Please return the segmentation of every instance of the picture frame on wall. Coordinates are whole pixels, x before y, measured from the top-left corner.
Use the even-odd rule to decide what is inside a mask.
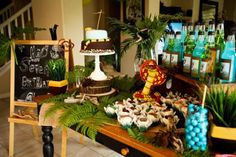
[[[134,25],[135,23],[138,19],[142,19],[144,16],[144,10],[145,12],[144,5],[144,0],[124,0],[123,4],[123,8],[124,22],[127,23]]]

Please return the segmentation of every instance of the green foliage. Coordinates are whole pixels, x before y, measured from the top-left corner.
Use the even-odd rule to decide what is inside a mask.
[[[92,139],[93,140],[95,140],[96,135],[99,128],[105,123],[109,123],[111,124],[115,122],[114,120],[107,117],[105,113],[97,109],[97,106],[96,106],[89,101],[86,101],[82,103],[72,104],[67,104],[60,100],[68,96],[68,94],[63,94],[65,95],[56,96],[49,99],[45,102],[54,102],[54,105],[50,107],[47,111],[45,116],[46,118],[51,117],[59,111],[63,111],[62,115],[59,118],[59,124],[62,126],[70,127],[75,125],[77,130],[81,131],[82,134],[86,135]]]
[[[203,152],[199,150],[200,151],[196,151],[187,149],[186,151],[186,148],[182,156],[187,157],[210,157],[213,155],[210,155],[208,151],[205,151]]]
[[[56,102],[63,102],[65,98],[66,99],[69,95],[70,97],[70,93],[62,93],[64,94],[57,95],[44,100],[40,102],[40,105],[44,103],[54,102],[58,103]]]
[[[172,16],[164,16],[160,17],[154,16],[144,17],[144,19],[137,20],[137,22],[133,25],[122,22],[119,20],[112,18],[108,18],[108,22],[110,26],[109,32],[113,33],[116,32],[121,32],[124,34],[126,34],[130,36],[122,42],[121,45],[121,50],[120,55],[122,56],[131,46],[136,45],[142,50],[145,50],[146,53],[145,56],[150,56],[149,51],[150,50],[155,47],[156,42],[161,38],[164,33],[165,30],[169,20],[174,19],[180,19],[181,15],[179,13],[178,15]]]
[[[214,122],[217,126],[232,127],[236,127],[236,90],[230,91],[229,90],[229,86],[225,91],[223,87],[224,86],[213,86],[209,92],[207,93],[206,100],[207,107],[209,108],[213,116],[213,120]]]
[[[113,78],[112,83],[112,87],[113,87],[118,90],[120,91],[127,92],[131,92],[132,87],[135,85],[136,79],[133,77],[128,77],[127,75],[124,77],[117,77]]]
[[[60,58],[58,59],[53,59],[49,60],[48,65],[48,69],[50,78],[55,81],[60,81],[65,79],[65,75],[66,69],[65,60]]]
[[[36,35],[34,34],[38,31],[44,31],[47,29],[43,28],[28,26],[24,27],[26,28],[18,27],[13,27],[13,34],[12,38],[17,39],[21,39],[23,36],[23,34],[32,35]]]
[[[35,34],[36,31],[40,31],[45,30],[47,29],[35,27],[29,26],[24,27],[26,28],[17,27],[13,27],[12,30],[12,34],[13,34],[11,38],[10,38],[5,35],[0,33],[0,64],[4,62],[9,59],[11,46],[13,46],[13,39],[20,39],[22,38],[24,33],[28,35],[31,34]],[[18,62],[15,54],[14,52],[16,64],[18,64]]]
[[[0,65],[4,63],[5,61],[9,59],[10,55],[10,50],[12,43],[12,41],[8,38],[2,34],[0,34],[0,53],[1,51],[0,56]]]
[[[74,70],[66,73],[66,78],[68,82],[68,85],[71,85],[77,82],[78,84],[78,81],[82,81],[85,78],[90,75],[93,70],[91,67],[86,66],[82,66],[76,65],[74,68]]]

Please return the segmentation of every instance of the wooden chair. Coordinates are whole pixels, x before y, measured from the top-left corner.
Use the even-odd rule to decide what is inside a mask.
[[[21,124],[32,125],[34,134],[37,134],[36,128],[40,125],[38,125],[38,120],[26,119],[20,118],[15,116],[15,111],[16,107],[25,107],[37,110],[38,106],[39,105],[35,102],[16,101],[15,98],[15,75],[16,77],[15,71],[16,67],[15,60],[16,59],[14,53],[12,52],[16,49],[12,48],[11,53],[11,77],[10,98],[10,116],[8,120],[10,124],[9,130],[10,128],[9,137],[9,156],[12,157],[14,154],[14,141],[15,123]],[[64,48],[64,57],[66,61],[66,71],[68,71],[69,67],[69,54],[72,55],[72,49],[71,42],[66,40],[60,41],[55,41],[49,40],[51,41],[47,41],[41,40],[43,41],[37,40],[28,40],[22,41],[24,40],[18,40],[20,41],[15,41],[15,44],[36,45],[54,45],[63,44]],[[67,130],[63,128],[62,133],[62,150],[61,152],[62,156],[66,156],[66,146]],[[70,59],[71,57],[73,62],[73,58],[70,56]]]

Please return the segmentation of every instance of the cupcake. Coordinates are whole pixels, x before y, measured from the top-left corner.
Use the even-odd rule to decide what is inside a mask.
[[[148,119],[148,118],[144,116],[140,116],[136,121],[135,123],[139,129],[141,131],[145,131],[151,126],[152,122],[152,121]]]
[[[160,114],[157,112],[155,112],[151,111],[153,112],[148,112],[147,114],[147,118],[153,122],[151,123],[157,123],[160,119]]]
[[[131,127],[133,123],[133,118],[129,115],[119,115],[117,119],[120,124],[122,128],[126,129],[131,128]]]
[[[106,107],[104,107],[104,109],[106,113],[109,117],[113,117],[117,114],[116,113],[117,108],[115,106],[109,105]]]

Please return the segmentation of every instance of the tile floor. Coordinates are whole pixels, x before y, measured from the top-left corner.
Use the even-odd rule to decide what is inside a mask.
[[[73,131],[69,130],[68,132],[67,157],[121,157],[123,156],[115,152],[100,144],[93,142],[85,136],[83,143],[79,143],[81,135]],[[43,155],[42,151],[41,128],[38,128],[39,136],[38,138],[33,137],[32,126],[29,125],[17,124],[15,126],[15,157],[42,157]],[[8,155],[9,124],[7,120],[9,113],[9,99],[0,99],[0,157],[7,157]],[[53,133],[54,139],[53,138],[54,148],[54,157],[59,157],[61,149],[61,130],[56,128],[57,129],[53,129]]]

